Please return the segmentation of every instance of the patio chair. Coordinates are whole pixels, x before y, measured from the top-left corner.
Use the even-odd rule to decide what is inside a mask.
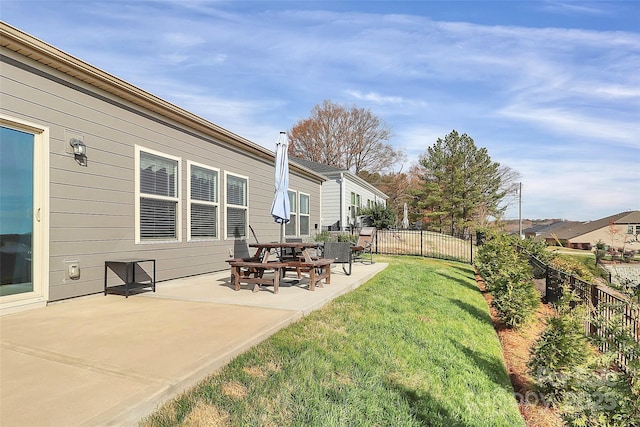
[[[364,263],[367,257],[369,263],[373,264],[372,254],[373,240],[375,236],[376,231],[376,227],[363,227],[360,231],[357,242],[351,249],[353,256],[354,261],[358,260]]]
[[[352,263],[352,257],[351,244],[348,242],[325,242],[323,249],[323,258],[329,259],[333,259],[335,263],[341,263],[344,271],[346,275],[351,275]],[[347,272],[346,265],[348,263],[348,270]]]

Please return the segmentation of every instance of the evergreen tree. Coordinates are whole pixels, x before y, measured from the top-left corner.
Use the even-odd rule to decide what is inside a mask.
[[[477,148],[472,138],[465,134],[460,135],[455,129],[443,139],[439,138],[433,146],[428,147],[426,153],[421,156],[419,163],[422,168],[423,190],[418,204],[430,222],[430,228],[453,234],[468,231],[473,225],[479,215],[500,217],[505,208],[498,207],[506,194],[506,187],[502,181],[503,174],[499,163],[492,161],[485,148]]]

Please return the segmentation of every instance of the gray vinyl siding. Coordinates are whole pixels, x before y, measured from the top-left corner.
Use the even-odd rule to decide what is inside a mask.
[[[347,206],[349,206],[351,202],[350,194],[353,192],[360,195],[360,199],[361,207],[366,208],[367,206],[367,200],[371,200],[373,202],[380,202],[384,203],[384,199],[380,198],[380,197],[371,191],[363,187],[359,184],[351,180],[347,177],[346,182],[346,194],[345,194]]]
[[[279,238],[279,228],[269,213],[273,195],[274,168],[272,162],[246,153],[155,114],[3,48],[0,53],[36,69],[38,73],[17,67],[10,61],[1,63],[0,92],[2,99],[0,110],[3,114],[49,127],[50,135],[49,300],[54,301],[103,291],[104,260],[142,257],[157,259],[157,277],[158,281],[228,269],[225,259],[236,242],[224,239],[224,172],[249,177],[249,221],[261,241],[273,241]],[[182,230],[181,242],[135,244],[135,144],[145,148],[181,158],[181,173],[179,180],[182,219],[179,225]],[[187,241],[187,159],[219,169],[219,241]],[[292,173],[289,187],[310,195],[310,226],[320,222],[320,181]],[[78,165],[67,147],[71,135],[82,135],[87,146],[88,166]],[[78,280],[65,279],[64,260],[79,260],[82,277]],[[253,237],[249,231],[248,240],[253,243]]]
[[[340,198],[340,183],[338,183],[336,179],[330,179],[322,184],[322,227],[334,226],[336,222],[340,220],[340,211],[341,207]]]

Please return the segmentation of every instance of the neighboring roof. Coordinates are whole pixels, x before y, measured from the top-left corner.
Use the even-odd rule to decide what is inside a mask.
[[[581,222],[566,222],[560,223],[561,225],[551,230],[546,230],[542,237],[547,238],[553,238],[554,236],[562,240],[569,240],[588,233],[607,227],[611,224],[640,224],[640,211],[629,211],[620,213],[593,221]]]
[[[316,172],[326,175],[337,174],[346,172],[350,172],[347,170],[338,168],[320,163],[296,157],[290,155],[290,160],[291,160]]]
[[[383,199],[387,201],[388,196],[376,187],[346,169],[342,169],[316,162],[292,156],[289,157],[291,162],[297,163],[302,166],[321,174],[329,178],[339,177],[341,175],[346,175],[353,181],[354,181],[362,187],[376,194]]]
[[[71,77],[156,113],[196,131],[261,158],[271,161],[275,161],[275,153],[251,141],[164,100],[54,47],[0,20],[0,46],[52,68]],[[297,172],[319,181],[323,181],[324,177],[315,172],[294,166]]]
[[[635,210],[637,211],[631,211],[620,214],[618,214],[622,216],[613,222],[616,224],[640,224],[640,210]]]
[[[549,224],[541,224],[530,227],[523,230],[523,234],[542,234],[556,227],[564,222],[565,221],[556,221],[556,222]]]
[[[571,238],[572,234],[572,230],[579,226],[583,225],[583,222],[575,221],[559,221],[546,226],[542,229],[538,231],[539,237],[545,239],[561,239],[563,240]]]

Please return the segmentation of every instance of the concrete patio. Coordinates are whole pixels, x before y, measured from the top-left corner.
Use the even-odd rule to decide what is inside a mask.
[[[239,291],[231,289],[228,271],[158,283],[156,293],[146,292],[125,298],[118,295],[95,295],[52,304],[45,308],[0,317],[0,426],[134,426],[164,402],[197,383],[232,359],[276,332],[337,297],[356,288],[387,267],[383,262],[370,265],[354,264],[352,276],[345,275],[340,266],[333,266],[330,284],[311,292],[307,289],[304,277],[299,283],[290,276],[281,283],[279,294],[274,294],[271,288],[262,288],[257,294],[245,287]]]

